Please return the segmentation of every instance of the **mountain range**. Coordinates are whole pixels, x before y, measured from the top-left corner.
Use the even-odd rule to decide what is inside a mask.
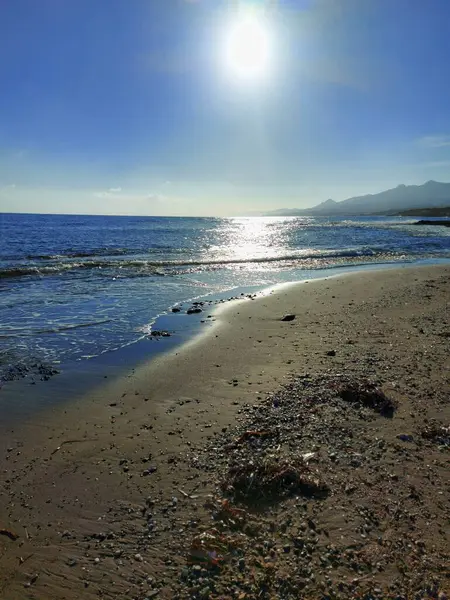
[[[329,199],[311,208],[303,209],[278,209],[264,214],[268,216],[301,216],[305,215],[318,216],[344,216],[378,214],[395,214],[405,210],[433,208],[450,206],[450,184],[430,180],[422,185],[407,185],[401,184],[394,188],[375,194],[369,194],[350,198],[339,202]]]

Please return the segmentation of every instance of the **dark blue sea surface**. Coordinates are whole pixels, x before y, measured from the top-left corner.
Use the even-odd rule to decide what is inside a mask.
[[[412,219],[392,217],[340,218],[178,218],[1,214],[0,219],[0,376],[14,365],[40,361],[50,365],[81,361],[116,351],[147,337],[156,318],[176,304],[207,296],[218,297],[231,290],[260,289],[280,282],[307,279],[338,267],[440,260],[450,258],[450,228],[415,226]]]

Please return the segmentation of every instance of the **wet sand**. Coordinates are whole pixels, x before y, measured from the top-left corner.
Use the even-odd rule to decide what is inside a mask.
[[[184,571],[195,534],[211,525],[211,505],[222,500],[219,485],[228,467],[223,445],[251,421],[250,406],[271,401],[271,395],[300,375],[310,380],[312,389],[321,389],[325,379],[343,375],[374,379],[400,406],[392,420],[376,416],[345,414],[362,455],[373,440],[383,440],[390,451],[372,457],[383,477],[361,484],[371,464],[355,467],[330,459],[332,436],[307,442],[327,458],[315,465],[323,477],[335,471],[326,500],[305,500],[291,527],[300,527],[309,513],[326,533],[315,536],[349,549],[357,541],[380,556],[386,550],[380,540],[401,536],[411,544],[410,522],[396,512],[380,521],[363,537],[346,513],[368,496],[369,487],[384,495],[387,471],[393,475],[389,503],[401,506],[411,483],[418,496],[413,533],[424,553],[430,580],[438,579],[437,589],[446,591],[448,572],[444,566],[449,543],[445,520],[448,515],[448,449],[421,438],[425,421],[449,426],[450,266],[363,272],[283,287],[266,297],[238,302],[219,310],[216,321],[206,334],[172,353],[160,357],[80,399],[3,434],[0,443],[2,484],[0,493],[0,567],[0,599],[137,598],[256,598],[255,592],[232,588],[226,573],[238,569],[233,557],[215,584],[209,572]],[[408,570],[418,569],[413,562],[367,573],[354,572],[342,562],[342,566],[316,568],[314,581],[308,578],[299,597],[323,598],[319,584],[336,575],[345,586],[357,578],[354,591],[343,590],[342,597],[357,597],[358,585],[370,585],[385,597],[390,586],[408,577]],[[263,518],[272,520],[280,534],[271,549],[288,556],[279,519],[295,509],[284,499]],[[356,488],[349,502],[344,480]],[[287,312],[297,315],[293,321],[280,321]],[[278,597],[275,588],[260,597]],[[315,420],[305,412],[305,427]],[[400,440],[399,435],[411,435],[413,442]],[[342,517],[336,518],[336,506],[342,506]],[[319,410],[315,419],[327,416]]]

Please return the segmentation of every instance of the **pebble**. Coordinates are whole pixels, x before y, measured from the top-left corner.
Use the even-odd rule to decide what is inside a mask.
[[[155,473],[157,471],[157,467],[156,466],[152,466],[142,472],[142,475],[145,476]]]
[[[294,320],[296,317],[296,315],[294,314],[286,314],[280,319],[285,322]]]

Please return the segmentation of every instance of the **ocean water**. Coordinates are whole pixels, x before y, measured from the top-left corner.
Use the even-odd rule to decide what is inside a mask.
[[[422,261],[437,261],[450,258],[450,229],[441,227],[417,227],[412,219],[389,217],[345,218],[176,218],[1,214],[0,219],[0,378],[11,371],[11,366],[43,362],[52,366],[83,361],[122,349],[148,337],[156,318],[176,304],[204,297],[219,297],[234,290],[261,289],[280,282],[307,279],[334,268]]]

